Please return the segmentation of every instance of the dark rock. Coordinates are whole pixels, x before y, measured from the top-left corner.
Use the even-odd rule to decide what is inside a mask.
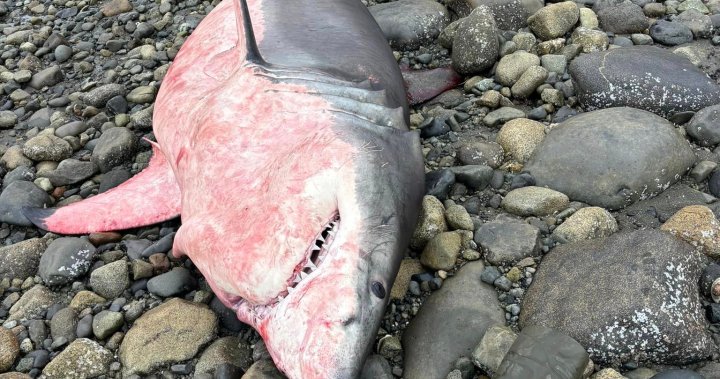
[[[38,90],[44,87],[49,87],[59,83],[64,79],[64,74],[59,66],[51,66],[33,75],[29,83],[30,87]]]
[[[187,269],[181,267],[177,267],[169,272],[154,277],[147,282],[148,291],[157,296],[162,297],[171,297],[185,293],[196,288],[197,284],[195,280]]]
[[[429,195],[434,196],[441,200],[447,199],[448,193],[455,183],[455,175],[450,169],[442,169],[427,173],[425,176],[425,182],[426,194]]]
[[[84,98],[84,102],[89,105],[99,108],[104,107],[109,100],[116,96],[124,96],[127,91],[125,86],[121,84],[113,83],[111,84],[107,84],[96,88],[85,94]]]
[[[2,188],[4,189],[8,187],[12,183],[16,181],[33,181],[35,178],[35,170],[32,168],[24,166],[19,166],[6,174],[2,181]]]
[[[519,321],[521,326],[540,325],[562,330],[586,347],[593,361],[605,365],[619,365],[630,361],[641,363],[683,364],[707,358],[714,350],[714,345],[707,331],[707,321],[703,316],[699,299],[697,279],[702,271],[704,256],[689,245],[664,232],[651,229],[613,235],[607,238],[588,240],[562,245],[554,249],[544,257],[524,298]]]
[[[716,104],[702,109],[695,114],[685,128],[688,133],[699,145],[708,147],[716,145],[720,142],[720,104]]]
[[[665,116],[687,111],[696,111],[715,104],[720,96],[720,87],[684,57],[654,46],[635,46],[627,48],[620,48],[582,55],[573,60],[569,69],[581,104],[588,109],[594,109],[618,106],[629,106],[646,110]]]
[[[714,324],[720,323],[720,304],[716,303],[712,303],[707,305],[706,310],[706,316],[709,321]]]
[[[45,175],[51,182],[55,186],[63,186],[78,183],[93,176],[98,170],[96,165],[92,162],[79,160],[70,158],[61,161],[56,169]]]
[[[619,4],[612,6],[604,7],[596,13],[599,20],[600,27],[603,31],[621,34],[641,33],[647,28],[649,24],[648,20],[645,16],[641,7],[627,0]]]
[[[631,205],[615,215],[616,219],[622,230],[630,230],[640,228],[657,228],[683,207],[691,205],[706,205],[710,200],[708,195],[693,189],[683,184],[676,184],[654,198],[644,200]]]
[[[697,373],[697,372],[685,369],[673,369],[664,371],[657,374],[649,379],[706,379],[706,377]]]
[[[500,47],[498,39],[498,32],[496,24],[491,11],[486,6],[480,6],[472,11],[470,15],[460,21],[453,41],[452,56],[452,64],[454,69],[460,74],[468,75],[478,73],[492,67],[497,60]]]
[[[69,342],[75,341],[76,335],[75,333],[78,320],[76,311],[71,308],[68,307],[61,309],[53,315],[50,324],[50,329],[53,340],[56,340],[60,338],[64,338]]]
[[[136,137],[131,131],[125,128],[117,127],[107,130],[103,133],[93,151],[92,157],[95,164],[99,167],[101,172],[105,173],[114,167],[119,165],[129,160],[135,152],[136,144]]]
[[[673,46],[693,41],[693,33],[689,27],[679,22],[672,22],[664,20],[658,20],[649,28],[649,33],[654,41],[664,45]]]
[[[468,356],[489,327],[493,325],[505,325],[504,312],[500,309],[496,294],[493,288],[479,279],[484,269],[482,262],[470,262],[461,268],[456,276],[445,281],[443,287],[431,295],[424,303],[403,334],[403,340],[405,369],[403,376],[409,378],[444,379],[453,368],[455,361],[462,356]]]
[[[386,359],[380,355],[376,354],[372,354],[367,358],[365,362],[361,373],[359,379],[393,379],[393,377],[390,365]]]
[[[238,320],[236,313],[232,309],[228,308],[216,297],[214,297],[209,304],[211,309],[216,313],[218,317],[222,326],[223,327],[233,332],[238,332],[242,330],[246,327],[245,324]]]
[[[5,222],[16,225],[27,226],[33,225],[25,216],[22,212],[23,207],[33,207],[42,208],[52,202],[46,192],[36,186],[34,183],[25,181],[17,181],[10,184],[0,195],[0,222]]]
[[[102,175],[100,185],[98,191],[100,193],[104,192],[121,184],[130,178],[131,176],[130,172],[124,168],[120,168],[116,167]]]
[[[525,168],[536,180],[538,186],[546,186],[561,192],[575,200],[610,209],[619,209],[640,200],[655,196],[675,182],[694,164],[695,157],[686,141],[675,131],[674,126],[664,119],[648,112],[631,108],[611,108],[578,115],[553,128],[537,148]]]
[[[449,168],[455,175],[456,181],[462,183],[475,190],[481,190],[487,187],[492,179],[494,171],[491,167],[482,165],[472,165],[468,166],[456,166]]]
[[[63,237],[55,240],[50,244],[41,258],[38,272],[45,284],[49,286],[66,284],[77,278],[86,274],[90,267],[95,254],[95,247],[86,239],[74,237]]]
[[[499,379],[554,378],[581,378],[589,361],[589,357],[583,346],[565,334],[555,330],[536,325],[524,327],[510,348],[493,377]]]
[[[429,123],[420,129],[420,133],[422,138],[428,138],[443,135],[451,131],[450,127],[444,119],[440,118],[433,118]]]

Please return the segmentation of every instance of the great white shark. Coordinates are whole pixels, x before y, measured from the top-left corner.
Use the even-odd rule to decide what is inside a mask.
[[[182,224],[174,239],[173,254],[190,256],[221,301],[261,334],[277,366],[291,378],[356,378],[376,336],[397,270],[413,230],[424,189],[424,170],[418,134],[409,130],[406,87],[396,61],[376,23],[360,0],[224,0],[205,18],[181,48],[162,83],[155,103],[153,156],[147,168],[127,182],[107,192],[61,208],[24,210],[27,217],[41,228],[66,235],[133,228],[181,216]],[[445,82],[439,89],[416,88],[415,97],[427,98],[458,82],[457,76],[437,71],[432,75]]]

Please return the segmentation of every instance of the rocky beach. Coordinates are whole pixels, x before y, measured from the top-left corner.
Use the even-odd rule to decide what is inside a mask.
[[[597,379],[720,379],[720,187],[720,0],[582,0],[554,2],[539,0],[402,0],[380,3],[363,1],[387,38],[400,68],[409,75],[445,66],[463,77],[460,85],[411,108],[409,127],[420,132],[426,172],[425,192],[417,225],[402,263],[372,352],[363,369],[362,379],[586,378]],[[147,167],[151,154],[153,104],[164,77],[185,40],[219,1],[181,0],[0,0],[0,295],[0,379],[49,378],[285,378],[274,365],[261,338],[218,299],[191,260],[170,253],[180,220],[124,231],[64,237],[38,229],[23,215],[23,207],[60,207],[112,189]],[[194,107],[186,103],[177,112]]]

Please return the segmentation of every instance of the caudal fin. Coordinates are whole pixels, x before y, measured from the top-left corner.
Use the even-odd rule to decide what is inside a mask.
[[[62,234],[79,234],[126,229],[152,224],[174,218],[180,214],[181,204],[180,191],[171,168],[161,151],[153,145],[153,156],[147,168],[121,185],[99,195],[59,208],[26,208],[22,211],[30,221],[42,229]]]

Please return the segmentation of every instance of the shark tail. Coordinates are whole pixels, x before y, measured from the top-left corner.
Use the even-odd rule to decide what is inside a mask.
[[[160,150],[153,144],[153,156],[147,168],[119,186],[96,196],[59,208],[24,208],[23,213],[32,223],[42,229],[61,234],[77,234],[126,229],[148,225],[174,218],[180,214],[181,204],[181,194],[171,167]]]

